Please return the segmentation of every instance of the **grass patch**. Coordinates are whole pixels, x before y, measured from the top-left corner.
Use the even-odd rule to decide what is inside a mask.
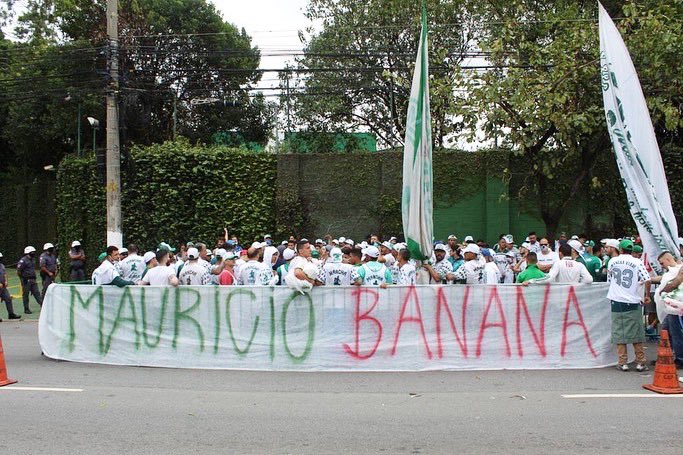
[[[28,315],[24,315],[23,310],[22,292],[20,280],[16,272],[16,268],[7,268],[6,273],[7,271],[8,288],[12,296],[14,312],[22,317],[22,319],[31,320],[37,320],[40,315],[40,307],[33,297],[29,295],[29,307],[33,314]],[[4,302],[0,302],[0,319],[7,320],[8,315],[6,306]],[[42,291],[42,280],[38,276],[37,281],[39,291]]]

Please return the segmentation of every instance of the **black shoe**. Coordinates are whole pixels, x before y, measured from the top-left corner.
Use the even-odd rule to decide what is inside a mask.
[[[13,320],[21,319],[21,316],[16,314],[12,314],[10,315],[9,315],[8,319]]]
[[[32,311],[29,309],[25,309],[24,312],[24,314],[32,314]]]

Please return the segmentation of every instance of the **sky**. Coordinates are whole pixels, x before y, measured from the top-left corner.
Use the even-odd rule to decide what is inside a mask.
[[[309,0],[211,0],[222,14],[224,19],[240,28],[244,28],[254,44],[258,46],[262,53],[261,68],[283,68],[288,61],[293,62],[293,57],[281,55],[267,55],[276,53],[283,54],[302,50],[302,45],[298,36],[298,31],[304,29],[310,25],[310,21],[304,16],[304,10]],[[276,73],[265,73],[258,87],[272,87],[278,85]]]

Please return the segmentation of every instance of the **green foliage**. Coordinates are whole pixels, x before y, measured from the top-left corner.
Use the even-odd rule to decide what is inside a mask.
[[[162,240],[174,245],[193,240],[213,244],[217,237],[222,236],[224,227],[245,242],[250,242],[273,230],[275,223],[275,192],[276,156],[269,154],[258,154],[220,147],[193,147],[186,139],[147,147],[135,147],[131,152],[131,159],[127,172],[123,172],[123,192],[122,196],[124,241],[138,244],[141,249],[153,249]],[[70,157],[60,164],[58,194],[59,242],[64,245],[76,239],[82,239],[88,258],[89,270],[95,266],[94,259],[105,247],[105,191],[97,182],[94,157],[81,159]]]
[[[420,1],[374,0],[360,2],[356,0],[311,0],[306,14],[312,21],[322,24],[322,29],[306,41],[305,56],[298,60],[298,69],[308,71],[302,86],[305,90],[282,100],[282,104],[290,103],[299,122],[316,131],[353,131],[363,127],[376,134],[383,147],[399,146],[403,141],[412,74],[419,39],[420,19]],[[435,144],[443,146],[445,137],[457,129],[457,124],[448,114],[452,96],[451,83],[465,48],[465,41],[456,24],[463,24],[463,1],[453,0],[447,2],[428,0],[429,24],[436,24],[431,29],[430,40],[431,90],[434,96],[431,108],[434,129],[433,136]],[[281,86],[286,86],[291,73],[283,71]],[[315,71],[320,68],[332,68],[336,71]],[[296,81],[289,81],[290,87],[299,87]]]

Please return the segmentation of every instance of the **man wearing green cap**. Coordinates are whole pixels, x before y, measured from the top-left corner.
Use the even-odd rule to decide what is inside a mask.
[[[640,372],[648,369],[643,345],[645,341],[645,333],[643,321],[641,304],[647,305],[650,301],[650,276],[641,260],[632,256],[633,242],[627,239],[622,239],[618,245],[620,254],[609,261],[607,279],[610,284],[607,297],[611,301],[612,329],[612,343],[617,344],[618,358],[617,368],[621,371],[628,371],[627,344],[633,344],[636,357],[636,370]]]
[[[115,262],[119,260],[119,249],[115,246],[109,246],[107,249],[106,254],[99,267],[93,271],[92,280],[93,285],[114,285],[120,287],[136,284],[131,281],[123,280],[120,276],[114,264]]]
[[[584,243],[584,251],[578,256],[576,260],[581,263],[586,267],[593,278],[593,280],[597,282],[606,280],[606,275],[599,274],[602,267],[602,263],[600,259],[593,255],[593,248],[596,244],[591,240],[589,240]]]

